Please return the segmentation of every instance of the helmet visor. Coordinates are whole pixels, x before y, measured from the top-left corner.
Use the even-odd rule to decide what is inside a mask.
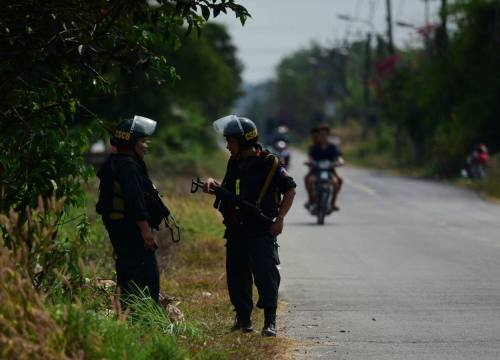
[[[136,126],[140,126],[144,131],[146,136],[151,136],[154,132],[156,128],[157,122],[151,119],[144,117],[136,115],[135,114],[133,121],[131,129],[131,132],[133,132]]]
[[[216,132],[223,135],[226,128],[229,123],[236,120],[240,126],[241,131],[243,134],[243,130],[240,122],[237,116],[235,115],[230,115],[223,117],[213,122],[213,127]]]

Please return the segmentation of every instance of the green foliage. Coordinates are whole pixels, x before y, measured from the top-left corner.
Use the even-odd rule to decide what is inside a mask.
[[[53,296],[67,294],[71,297],[73,288],[80,286],[83,282],[80,263],[80,248],[85,239],[88,232],[88,224],[85,217],[80,218],[72,237],[66,237],[59,232],[65,219],[63,215],[64,207],[64,200],[57,200],[54,195],[46,201],[39,196],[37,209],[27,208],[25,212],[26,218],[22,217],[12,209],[7,215],[0,213],[0,225],[3,230],[0,245],[8,247],[17,260],[19,268],[27,275],[36,289],[40,289]]]
[[[140,70],[148,80],[161,84],[176,74],[165,50],[178,48],[180,41],[179,28],[186,23],[188,33],[193,28],[199,29],[211,12],[213,17],[231,10],[243,23],[248,15],[246,9],[232,0],[158,1],[155,6],[146,1],[122,1],[118,2],[96,1],[91,3],[79,0],[41,4],[34,0],[5,4],[0,17],[0,52],[5,55],[0,68],[2,97],[0,101],[0,121],[2,158],[0,164],[2,194],[0,208],[5,212],[11,207],[23,212],[26,206],[35,204],[37,195],[49,196],[57,186],[56,194],[65,196],[69,204],[81,199],[80,181],[88,179],[90,172],[83,166],[82,155],[89,132],[76,127],[100,116],[87,111],[89,104],[80,100],[113,92],[116,88],[113,80],[107,76],[111,69],[118,69],[125,73]],[[201,10],[205,19],[197,13]]]
[[[64,350],[61,346],[64,338],[64,333],[43,306],[43,300],[35,290],[29,278],[22,267],[17,266],[12,253],[6,248],[0,245],[0,358],[7,359],[63,359]]]
[[[173,322],[163,307],[154,302],[151,298],[139,289],[137,289],[137,294],[128,295],[127,304],[130,309],[130,314],[129,321],[136,326],[146,329],[150,329],[163,334],[176,335],[190,335],[192,336],[196,334],[196,330],[182,321]]]
[[[174,103],[187,107],[197,106],[201,114],[212,119],[218,117],[229,109],[235,99],[239,94],[242,66],[236,56],[236,50],[226,29],[223,25],[209,23],[202,28],[201,36],[196,38],[192,36],[185,38],[182,45],[177,52],[171,54],[172,63],[176,68],[181,80],[173,85],[168,98],[172,99]]]
[[[185,351],[178,347],[174,337],[153,327],[148,327],[137,324],[132,324],[125,319],[117,319],[111,315],[104,315],[90,311],[81,305],[68,305],[63,307],[63,311],[54,311],[54,316],[60,328],[64,329],[65,351],[69,354],[84,354],[85,358],[94,359],[100,358],[107,359],[135,359],[139,360],[146,359],[185,359]]]
[[[140,70],[127,74],[114,73],[118,87],[117,95],[101,99],[91,99],[94,104],[92,110],[109,118],[119,119],[135,113],[144,114],[158,121],[157,133],[151,138],[155,164],[162,168],[168,168],[168,173],[182,172],[199,167],[201,158],[206,158],[203,153],[215,151],[216,147],[214,137],[209,125],[211,121],[227,112],[238,94],[242,67],[236,57],[236,50],[225,28],[217,24],[208,24],[202,28],[200,37],[192,35],[183,38],[183,43],[175,52],[165,46],[163,51],[167,54],[179,77],[175,82],[158,85],[147,81]]]
[[[249,13],[231,0],[160,1],[154,7],[145,1],[76,1],[42,3],[33,1],[15,2],[4,6],[0,19],[0,51],[6,55],[0,65],[1,82],[0,87],[5,94],[0,100],[0,149],[0,282],[0,357],[22,359],[39,358],[184,359],[187,354],[176,345],[175,336],[196,336],[192,327],[182,323],[172,322],[160,308],[142,302],[140,306],[131,305],[141,317],[126,321],[102,314],[110,312],[110,293],[94,284],[98,277],[111,278],[113,263],[109,242],[101,224],[95,224],[95,213],[80,214],[82,204],[93,206],[91,199],[86,199],[81,186],[93,173],[83,165],[83,156],[90,138],[100,137],[109,130],[111,114],[95,104],[96,99],[103,97],[123,99],[119,105],[138,103],[138,109],[127,108],[119,116],[141,112],[147,106],[155,112],[159,121],[157,156],[166,157],[180,169],[193,165],[193,156],[201,154],[215,142],[208,134],[206,117],[225,110],[236,95],[241,69],[226,31],[220,26],[205,26],[206,37],[184,36],[194,28],[200,30],[205,21],[197,11],[207,17],[207,8],[213,17],[231,10],[244,22]],[[138,85],[142,95],[122,96]],[[179,151],[179,158],[170,156],[175,151]],[[93,224],[93,231],[89,231],[89,219]],[[175,69],[177,63],[180,67],[180,76]],[[187,80],[185,87],[179,76]]]
[[[74,209],[86,203],[81,184],[89,179],[93,172],[84,166],[83,156],[90,138],[106,133],[110,123],[103,124],[102,119],[116,119],[136,113],[152,114],[160,122],[156,155],[168,159],[162,165],[171,172],[198,166],[195,158],[214,145],[213,138],[208,135],[205,116],[226,110],[237,92],[241,67],[236,59],[235,50],[225,29],[217,25],[204,26],[207,36],[185,36],[193,28],[201,29],[205,21],[196,11],[207,8],[216,16],[221,12],[233,11],[243,22],[248,15],[245,9],[232,1],[160,1],[154,6],[145,1],[93,2],[75,1],[41,4],[33,1],[15,2],[5,6],[0,17],[0,52],[7,54],[0,66],[1,81],[0,88],[6,93],[0,100],[0,146],[2,153],[0,160],[0,223],[2,245],[9,247],[20,260],[35,287],[50,294],[51,298],[73,299],[89,270],[82,268],[81,262],[93,261],[100,275],[110,276],[110,258],[103,256],[111,251],[103,230],[88,232],[87,215],[73,214]],[[187,81],[167,82],[178,77],[174,65],[179,65],[181,74]],[[109,101],[101,107],[95,105],[96,99],[103,96]],[[136,86],[141,96],[129,91]],[[50,202],[38,200],[51,197]],[[114,106],[121,111],[112,112]],[[93,211],[88,216],[95,216]]]
[[[309,48],[300,50],[284,58],[277,67],[277,76],[275,81],[269,85],[271,93],[268,97],[250,104],[248,111],[250,116],[260,123],[269,120],[260,118],[264,116],[270,118],[269,122],[285,123],[290,126],[292,130],[300,134],[308,133],[310,127],[319,123],[330,121],[332,116],[325,111],[325,104],[335,102],[337,106],[346,94],[346,80],[345,76],[346,58],[338,48],[328,49],[313,43]]]
[[[223,238],[223,231],[222,220],[217,212],[213,207],[214,198],[195,194],[196,198],[187,200],[185,199],[176,199],[172,202],[176,209],[183,231],[184,239],[188,242],[197,238],[201,232],[205,237],[213,239]]]
[[[407,57],[395,74],[384,86],[383,91],[385,102],[383,116],[388,122],[401,130],[401,137],[407,139],[406,157],[403,151],[403,159],[414,164],[430,163],[436,174],[456,174],[463,164],[465,157],[477,143],[484,143],[494,152],[500,150],[500,143],[497,135],[500,131],[498,116],[500,109],[500,79],[496,75],[500,61],[500,54],[498,50],[500,43],[500,3],[495,1],[479,0],[457,2],[449,11],[458,26],[445,49],[439,41],[431,51]]]
[[[477,180],[472,182],[469,180],[460,180],[463,184],[476,190],[482,194],[495,199],[498,200],[500,199],[500,154],[498,154],[492,158],[488,167],[488,176],[482,179]]]

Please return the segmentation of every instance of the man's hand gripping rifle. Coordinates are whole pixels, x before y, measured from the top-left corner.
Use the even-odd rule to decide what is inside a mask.
[[[211,184],[210,189],[210,193],[214,194],[218,197],[225,200],[233,202],[239,207],[243,207],[250,211],[254,214],[271,223],[273,222],[273,219],[267,216],[254,204],[237,196],[226,189],[220,185],[216,184]],[[206,183],[200,180],[199,176],[197,179],[192,179],[191,189],[191,193],[195,193],[201,188],[206,187]]]

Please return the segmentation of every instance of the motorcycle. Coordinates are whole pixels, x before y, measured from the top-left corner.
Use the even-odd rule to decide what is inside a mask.
[[[316,216],[318,225],[323,225],[324,223],[325,216],[329,215],[332,211],[331,206],[333,191],[332,179],[333,175],[332,169],[335,164],[334,162],[327,160],[322,160],[317,162],[309,163],[307,164],[311,167],[316,180],[315,191],[317,200],[315,205],[309,209],[310,213]]]
[[[280,160],[280,161],[286,169],[288,169],[290,162],[290,153],[288,149],[288,145],[286,141],[282,140],[277,140],[279,141],[275,141],[272,145],[273,152]]]
[[[485,145],[481,144],[466,158],[466,164],[465,168],[461,172],[462,176],[472,180],[485,178],[487,175],[487,168],[489,160],[489,156],[488,151]]]

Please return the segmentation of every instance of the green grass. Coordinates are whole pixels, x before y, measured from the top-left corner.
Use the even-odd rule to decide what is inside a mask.
[[[483,196],[490,199],[498,201],[500,200],[500,154],[491,158],[486,178],[478,180],[473,180],[473,181],[461,178],[457,179],[455,183],[460,186],[472,189],[478,192]]]
[[[361,136],[362,130],[360,126],[355,122],[349,122],[347,125],[336,130],[343,143],[343,151],[347,163],[353,165],[373,169],[380,170],[398,175],[422,178],[436,178],[436,172],[432,165],[409,165],[411,161],[397,161],[393,151],[392,139],[393,135],[386,130],[381,129],[378,135],[371,133],[366,141],[363,141]],[[483,196],[490,199],[500,199],[500,154],[491,157],[488,175],[485,179],[471,181],[461,178],[448,178],[444,179],[458,186],[465,187],[478,192]]]
[[[169,295],[173,295],[181,301],[180,307],[187,318],[193,322],[198,331],[198,337],[179,338],[179,343],[188,349],[190,356],[196,359],[286,359],[290,357],[290,348],[295,345],[289,340],[283,337],[273,338],[264,338],[257,332],[252,334],[232,333],[228,331],[234,319],[234,315],[227,293],[225,277],[225,243],[222,237],[223,229],[220,218],[212,207],[212,198],[206,195],[201,199],[184,199],[180,215],[185,223],[189,223],[194,234],[198,234],[181,243],[177,249],[174,259],[162,280],[162,287]],[[255,310],[253,318],[254,324],[258,331],[263,325],[262,310]],[[204,220],[200,219],[200,214],[204,214]]]
[[[64,332],[64,339],[67,354],[84,354],[87,359],[110,359],[114,360],[127,359],[142,360],[153,359],[185,359],[187,353],[177,344],[176,337],[160,325],[165,322],[159,311],[153,312],[143,321],[118,318],[110,314],[105,315],[91,311],[84,306],[72,304],[66,307],[63,314],[55,317]],[[145,306],[138,303],[135,309]],[[149,304],[148,309],[152,308]],[[144,315],[143,311],[140,315]]]
[[[290,359],[290,349],[294,344],[286,338],[264,339],[259,333],[245,334],[227,332],[235,316],[228,298],[225,279],[225,252],[222,219],[212,205],[214,198],[200,193],[192,195],[188,193],[191,177],[199,175],[210,175],[221,179],[227,156],[221,151],[216,158],[205,162],[203,171],[198,169],[196,173],[164,177],[163,173],[155,172],[152,177],[162,180],[156,182],[182,228],[182,240],[180,244],[173,245],[165,230],[158,232],[159,254],[162,273],[161,280],[162,293],[175,297],[185,317],[173,318],[154,303],[137,297],[130,306],[134,314],[129,316],[119,311],[114,288],[106,289],[98,284],[98,279],[115,279],[112,250],[108,237],[99,216],[95,212],[95,203],[97,199],[97,181],[93,180],[86,187],[87,197],[83,207],[67,209],[60,236],[70,238],[83,231],[88,233],[80,253],[86,284],[81,288],[72,290],[73,298],[54,296],[46,300],[35,293],[31,294],[40,300],[40,307],[34,309],[45,316],[54,329],[51,349],[54,354],[64,354],[72,358],[82,356],[87,359],[258,359],[266,358],[279,359]],[[18,346],[14,348],[13,358],[29,358],[31,343],[26,342],[26,346]],[[262,315],[260,311],[255,313],[254,320],[257,330],[262,327]],[[15,323],[23,323],[23,318],[14,318]],[[13,287],[10,293],[13,297],[17,294]],[[10,303],[16,304],[14,297]]]

